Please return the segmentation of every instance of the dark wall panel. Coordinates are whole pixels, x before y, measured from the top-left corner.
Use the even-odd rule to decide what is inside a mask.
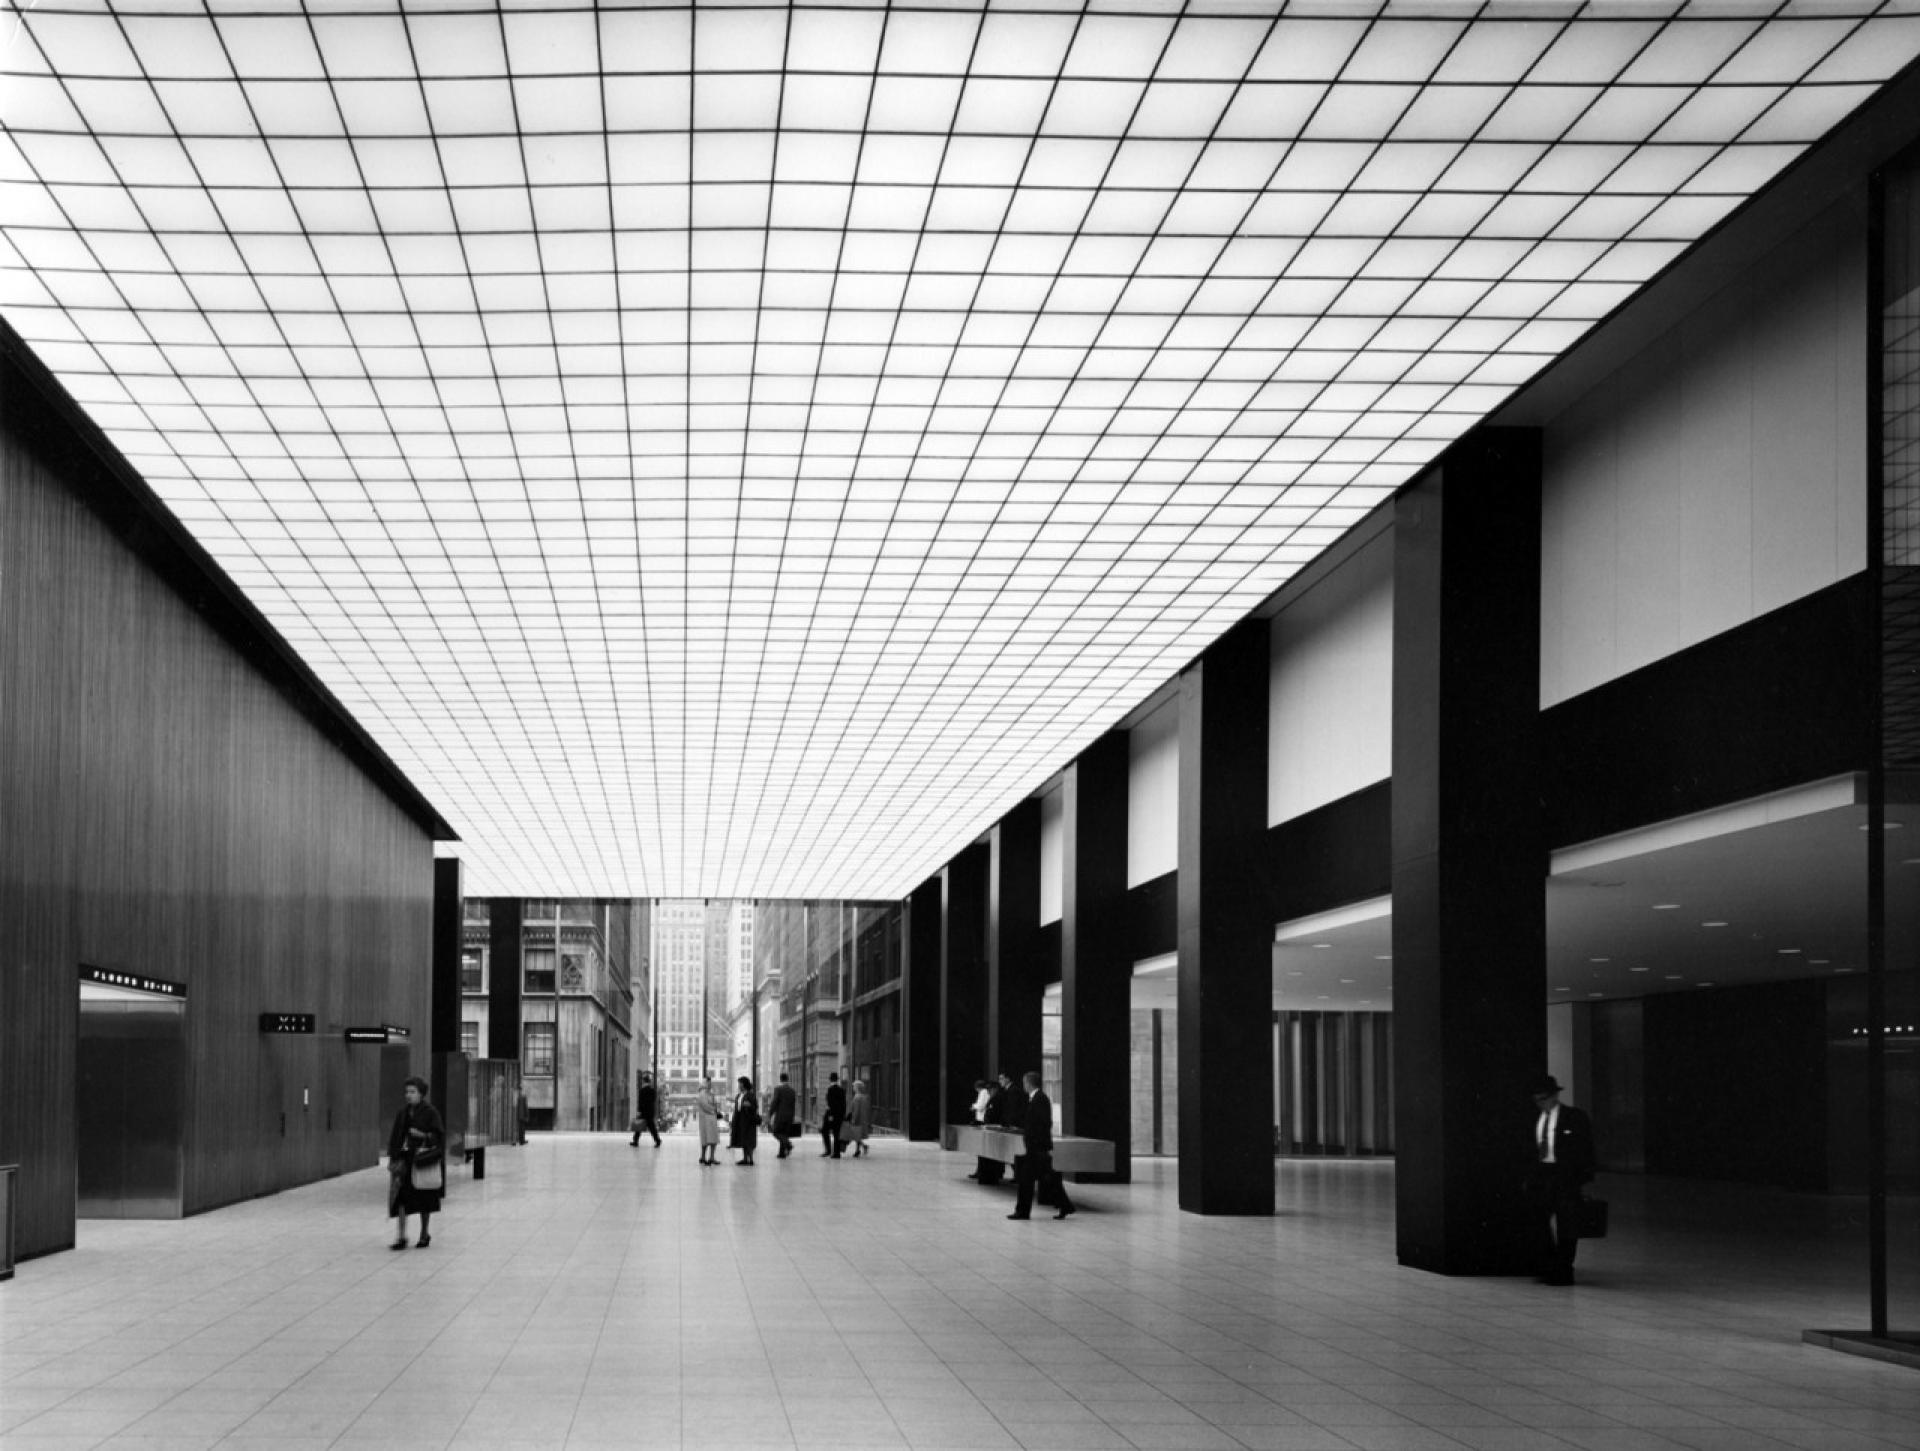
[[[1134,962],[1176,951],[1178,943],[1178,870],[1172,871],[1128,889],[1126,902],[1128,958]]]
[[[37,1254],[73,1243],[78,964],[124,968],[188,985],[185,1209],[191,1212],[372,1164],[381,1141],[377,1049],[348,1049],[338,1029],[354,1023],[407,1025],[417,1072],[427,1070],[432,859],[430,835],[95,514],[68,485],[69,458],[47,446],[44,406],[9,373],[0,408],[0,865],[0,1162],[19,1162],[19,1252]],[[323,1030],[313,1037],[263,1037],[256,1026],[263,1011],[314,1012]],[[29,441],[13,425],[31,412],[36,426]]]
[[[1275,921],[1286,921],[1391,892],[1392,883],[1392,782],[1386,779],[1268,829]]]
[[[1651,1173],[1734,1180],[1817,1192],[1827,1187],[1827,1013],[1823,981],[1801,981],[1689,993],[1655,994],[1644,999],[1646,1169]]]
[[[1549,846],[1579,842],[1848,771],[1865,771],[1870,760],[1875,662],[1866,575],[1862,573],[1555,706],[1540,715]]]

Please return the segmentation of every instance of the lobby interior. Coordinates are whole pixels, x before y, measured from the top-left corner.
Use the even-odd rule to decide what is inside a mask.
[[[1227,1448],[1920,1446],[1920,689],[1920,16],[1904,5],[1105,4],[303,6],[59,1],[11,8],[0,105],[0,987],[0,1442],[11,1445]],[[496,991],[483,1053],[461,1052],[462,904],[535,898],[869,903],[880,945],[812,1008],[881,1090],[873,1155],[698,1170],[691,1138],[553,1132],[457,1166],[430,1252],[385,1253],[379,1168],[396,1071],[463,1085],[472,1059],[520,1055],[520,987]],[[983,1072],[1043,1070],[1060,1133],[1113,1144],[1115,1172],[1078,1176],[1073,1219],[1020,1225],[940,1142]],[[1593,1116],[1612,1225],[1568,1288],[1541,1286],[1517,1190],[1540,1072]],[[115,1133],[172,1125],[114,1204],[74,1192],[90,1121],[74,1089],[102,1053],[144,1065]]]

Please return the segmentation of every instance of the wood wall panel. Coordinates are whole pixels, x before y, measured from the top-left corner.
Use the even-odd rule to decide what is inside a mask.
[[[124,967],[189,985],[185,1210],[190,1213],[372,1164],[392,1107],[379,1101],[379,1048],[346,1046],[339,1030],[361,1022],[407,1024],[414,1072],[428,1071],[432,855],[429,831],[370,779],[200,613],[135,554],[69,484],[90,459],[50,443],[44,415],[16,428],[38,401],[8,375],[0,435],[0,1162],[19,1162],[19,1250],[24,1257],[73,1243],[74,1093],[79,963]],[[261,1011],[315,1012],[322,1029],[314,1038],[261,1036]]]

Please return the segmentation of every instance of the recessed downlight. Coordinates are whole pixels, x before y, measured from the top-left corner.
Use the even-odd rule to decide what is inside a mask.
[[[1651,910],[1660,911],[1665,911],[1678,910],[1681,904],[1675,903],[1658,903],[1652,905]]]
[[[1800,955],[1803,950],[1797,947],[1783,947],[1775,949],[1778,955]]]
[[[1588,962],[1595,964],[1603,964],[1611,962],[1611,958],[1602,956],[1600,957],[1589,957]]]
[[[1718,920],[1711,920],[1700,923],[1703,928],[1722,928],[1727,926],[1729,922]]]
[[[1683,980],[1684,975],[1677,973],[1665,975],[1665,979],[1670,981],[1679,980]]]
[[[1392,954],[1378,954],[1374,956],[1374,961],[1392,961]]]
[[[1650,968],[1645,966],[1636,966],[1629,969],[1630,972],[1637,973],[1645,973],[1650,971]]]
[[[1708,988],[1716,986],[1716,983],[1712,981],[1698,981],[1695,985],[1701,988]]]
[[[1318,942],[1311,944],[1313,949],[1318,950],[1330,949],[1333,945],[1328,942]]]

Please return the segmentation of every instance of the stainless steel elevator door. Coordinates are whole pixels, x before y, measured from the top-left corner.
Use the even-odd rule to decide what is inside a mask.
[[[185,1117],[185,1004],[167,999],[96,1001],[82,998],[80,1016],[77,1094],[78,1173],[77,1212],[83,1218],[178,1218],[182,1214],[183,1148]]]

